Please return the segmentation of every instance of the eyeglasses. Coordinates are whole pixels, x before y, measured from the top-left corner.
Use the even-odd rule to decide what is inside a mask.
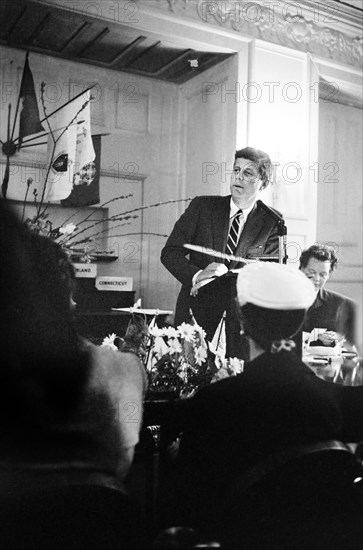
[[[244,179],[246,181],[252,183],[259,179],[259,175],[258,172],[250,167],[248,167],[243,170],[241,170],[238,166],[233,169],[233,174],[235,178]]]

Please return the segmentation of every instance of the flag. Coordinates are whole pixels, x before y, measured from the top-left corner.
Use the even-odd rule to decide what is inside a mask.
[[[82,169],[74,174],[72,191],[68,198],[61,201],[62,206],[89,206],[100,202],[99,184],[100,172],[101,144],[101,135],[94,135],[92,138],[93,146],[95,153],[95,157],[93,161],[83,165]]]
[[[38,105],[35,90],[33,76],[30,69],[28,59],[28,54],[27,54],[24,67],[19,96],[22,105],[21,107],[19,127],[19,141],[18,148],[20,149],[23,139],[26,136],[45,131],[40,121]]]
[[[80,176],[83,168],[95,159],[95,152],[91,133],[90,110],[90,89],[87,93],[86,98],[88,102],[86,106],[82,112],[80,117],[82,121],[77,127],[76,157],[75,162],[74,179]]]
[[[52,129],[55,143],[51,134],[48,137],[48,164],[50,168],[44,196],[44,200],[48,202],[59,201],[68,197],[72,191],[74,175],[79,163],[89,159],[89,161],[94,159],[94,151],[91,137],[90,124],[90,112],[89,107],[90,95],[90,91],[88,91],[68,103],[62,108],[49,117],[48,121]]]

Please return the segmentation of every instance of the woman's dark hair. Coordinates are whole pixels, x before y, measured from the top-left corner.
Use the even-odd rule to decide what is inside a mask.
[[[333,272],[337,267],[338,260],[337,259],[334,248],[332,246],[316,243],[303,251],[300,257],[300,269],[306,267],[311,257],[318,261],[325,262],[330,261],[330,271]]]
[[[83,388],[88,369],[86,355],[81,349],[79,336],[75,328],[72,309],[70,303],[70,294],[73,283],[73,269],[65,253],[59,245],[47,238],[33,234],[26,229],[5,201],[0,200],[0,251],[1,257],[0,268],[1,316],[0,327],[1,333],[0,354],[3,365],[2,387],[4,394],[1,407],[6,401],[10,410],[14,408],[12,421],[16,418],[25,425],[50,422],[53,415],[64,414],[76,404],[79,393]]]
[[[272,164],[271,159],[269,155],[263,151],[251,147],[247,147],[236,151],[235,155],[235,159],[239,158],[243,158],[254,162],[258,164],[259,175],[265,187],[267,187],[270,181],[272,172]]]
[[[253,304],[248,303],[240,308],[241,321],[245,335],[249,336],[264,350],[269,351],[273,342],[290,339],[299,331],[304,321],[305,313],[305,309],[293,310],[277,310],[259,307]]]

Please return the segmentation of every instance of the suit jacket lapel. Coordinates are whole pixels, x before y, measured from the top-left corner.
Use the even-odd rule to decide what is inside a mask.
[[[231,195],[223,197],[220,203],[219,203],[211,214],[212,218],[211,220],[213,236],[213,245],[214,250],[219,251],[224,253],[225,251],[228,236],[229,224],[230,205],[230,201]],[[215,261],[224,262],[216,258]]]
[[[260,231],[263,224],[263,219],[265,215],[264,211],[256,206],[255,204],[246,221],[243,227],[242,231],[237,247],[236,251],[236,255],[240,256],[245,257],[248,249],[255,241],[257,236]],[[235,265],[231,265],[232,268],[239,264],[234,262]]]

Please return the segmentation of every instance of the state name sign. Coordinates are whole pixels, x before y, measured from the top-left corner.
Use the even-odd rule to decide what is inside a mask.
[[[75,269],[75,276],[78,278],[96,278],[97,272],[97,264],[87,263],[73,263],[73,265]]]
[[[133,277],[114,277],[100,276],[96,278],[96,289],[103,291],[132,291],[133,287]]]

